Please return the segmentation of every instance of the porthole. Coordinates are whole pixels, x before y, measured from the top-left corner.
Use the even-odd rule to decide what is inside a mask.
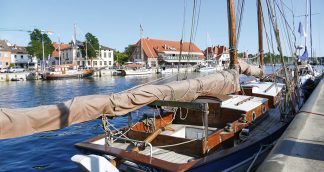
[[[253,110],[252,115],[252,120],[254,121],[256,118],[256,114]]]
[[[266,113],[266,107],[264,106],[262,106],[262,112],[263,114]]]

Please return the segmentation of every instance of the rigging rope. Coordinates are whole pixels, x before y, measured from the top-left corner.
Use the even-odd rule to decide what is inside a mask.
[[[245,4],[245,0],[242,0],[241,5],[238,6],[238,10],[237,15],[239,14],[239,16],[238,16],[239,18],[237,18],[238,23],[236,24],[237,26],[237,43],[236,48],[238,48],[240,36],[242,23],[244,10]]]
[[[268,12],[270,18],[271,16],[271,23],[274,30],[274,33],[276,38],[277,46],[279,53],[281,57],[281,62],[282,64],[285,77],[285,81],[287,92],[285,96],[285,104],[284,108],[288,108],[285,110],[288,110],[283,113],[283,115],[289,115],[288,113],[292,112],[294,113],[295,111],[292,96],[293,93],[291,89],[291,84],[288,75],[286,65],[284,60],[283,53],[281,45],[279,30],[276,18],[275,17],[275,10],[269,0],[266,0],[267,4]],[[287,113],[285,112],[289,112]]]
[[[194,1],[192,13],[192,15],[191,30],[190,35],[189,48],[187,60],[187,66],[185,71],[185,75],[183,79],[187,79],[188,71],[188,65],[191,58],[193,56],[191,52],[192,50],[192,43],[195,39],[195,38],[197,31],[199,22],[200,10],[201,4],[201,0],[195,0]],[[197,10],[197,5],[198,7],[198,13]],[[198,2],[199,1],[199,5],[197,4]]]
[[[178,62],[177,71],[178,72],[177,77],[177,81],[179,81],[180,71],[180,65],[182,57],[183,43],[185,32],[184,34],[185,30],[185,26],[186,14],[186,0],[184,0],[184,6],[183,17],[182,30],[180,44],[180,50]]]

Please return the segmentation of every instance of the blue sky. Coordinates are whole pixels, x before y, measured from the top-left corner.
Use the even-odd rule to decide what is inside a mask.
[[[183,19],[184,4],[186,1],[185,40],[188,41],[191,27],[191,17],[193,0],[116,0],[51,0],[1,0],[0,28],[13,29],[21,29],[30,30],[37,28],[47,29],[55,32],[51,37],[52,41],[58,42],[57,34],[60,34],[61,42],[68,42],[72,39],[73,31],[73,24],[77,24],[77,36],[79,40],[83,40],[85,33],[89,32],[97,36],[101,44],[118,50],[122,50],[129,44],[135,43],[140,37],[140,32],[139,25],[141,24],[144,30],[144,36],[152,38],[172,40],[180,40],[181,36]],[[203,50],[206,46],[206,42],[210,45],[224,45],[228,46],[228,34],[226,0],[202,0],[201,5],[198,28],[194,42]],[[247,0],[246,3],[240,40],[238,47],[239,51],[247,51],[250,53],[256,53],[258,48],[257,37],[256,0]],[[324,48],[320,48],[319,44],[324,42],[324,33],[320,33],[324,24],[323,20],[324,14],[321,10],[324,6],[324,0],[312,0],[313,13],[321,13],[313,16],[313,45],[316,55],[324,56]],[[10,32],[0,31],[0,39],[6,39],[19,45],[27,45],[29,41],[29,37],[28,33],[22,32]],[[283,0],[291,9],[291,2],[293,2],[295,15],[300,15],[305,13],[305,0]],[[287,19],[291,24],[292,19],[288,9],[286,9]],[[302,17],[297,17],[295,26],[297,31],[298,21],[304,21]],[[289,54],[288,49],[285,45],[285,54]],[[298,35],[297,42],[301,41]],[[205,39],[208,32],[209,38]],[[267,44],[263,45],[267,50]]]

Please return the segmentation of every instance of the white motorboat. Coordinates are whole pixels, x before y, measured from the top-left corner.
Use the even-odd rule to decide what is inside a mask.
[[[128,75],[145,75],[152,74],[152,70],[150,69],[127,69],[129,70],[125,70],[127,76]]]

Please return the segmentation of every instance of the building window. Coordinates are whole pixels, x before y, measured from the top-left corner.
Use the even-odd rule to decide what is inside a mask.
[[[6,62],[6,66],[10,65],[8,64],[10,63]]]
[[[111,61],[109,61],[109,65],[111,65]]]
[[[23,55],[21,55],[21,59],[23,59]]]
[[[109,52],[108,55],[109,58],[111,58],[111,52]]]
[[[107,61],[104,61],[104,65],[106,66],[107,65]]]
[[[106,58],[106,52],[104,52],[104,58]]]
[[[88,65],[90,65],[90,61],[88,61]]]
[[[97,66],[97,61],[93,61],[93,65],[96,66]]]
[[[100,66],[102,66],[102,61],[100,61]]]
[[[18,55],[14,55],[15,59],[17,56]]]

